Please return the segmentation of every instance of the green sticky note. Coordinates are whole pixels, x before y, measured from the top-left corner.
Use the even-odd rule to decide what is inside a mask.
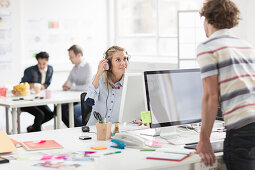
[[[149,111],[144,111],[140,113],[142,114],[141,115],[142,123],[151,123],[151,112]]]

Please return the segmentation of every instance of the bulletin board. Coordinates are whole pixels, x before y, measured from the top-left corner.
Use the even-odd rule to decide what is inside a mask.
[[[43,51],[48,52],[50,57],[49,64],[53,65],[54,70],[64,70],[62,71],[70,70],[73,66],[69,60],[68,51],[66,50],[76,43],[82,47],[85,57],[89,60],[94,60],[102,57],[102,54],[105,49],[106,43],[106,34],[107,30],[106,21],[106,8],[105,3],[100,0],[89,1],[79,0],[63,0],[59,1],[55,0],[37,0],[36,2],[33,0],[26,0],[24,3],[24,32],[25,38],[24,55],[25,65],[28,66],[36,62],[34,58],[36,53]]]
[[[11,8],[11,4],[9,0],[1,0],[0,3],[0,67],[1,73],[3,72],[7,72],[12,64],[12,59],[11,59],[13,51],[12,50],[12,32],[11,23],[12,17]]]

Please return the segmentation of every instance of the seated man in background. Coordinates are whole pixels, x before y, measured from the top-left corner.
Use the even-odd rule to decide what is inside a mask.
[[[48,66],[48,62],[49,56],[47,52],[41,52],[37,54],[36,53],[36,57],[38,64],[25,69],[23,78],[22,78],[21,82],[28,82],[30,86],[30,89],[33,89],[35,83],[40,83],[41,85],[41,90],[47,89],[49,86],[51,82],[53,73],[53,67],[49,65]],[[41,125],[46,122],[53,118],[53,113],[47,105],[42,105],[44,106],[25,107],[21,108],[21,111],[27,112],[35,116],[34,123],[34,124],[28,127],[27,130],[29,132],[41,131]]]
[[[92,70],[92,68],[90,64],[83,59],[83,53],[81,48],[77,45],[72,45],[68,50],[69,54],[69,58],[72,63],[74,66],[69,75],[68,78],[62,87],[64,91],[70,90],[73,91],[87,91],[88,86],[91,80]],[[82,126],[81,105],[80,103],[74,103],[74,121],[75,127],[77,127]],[[68,128],[69,126],[69,115],[68,104],[62,104],[62,120],[65,124]]]

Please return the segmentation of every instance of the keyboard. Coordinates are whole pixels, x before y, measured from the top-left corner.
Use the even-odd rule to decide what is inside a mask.
[[[143,126],[139,126],[135,124],[131,124],[133,125],[120,126],[120,131],[131,131],[138,130],[149,129],[149,127],[147,126],[141,125]]]
[[[200,135],[199,133],[189,132],[183,132],[181,133],[177,133],[173,135],[161,137],[166,140],[167,140],[168,143],[176,145],[182,145],[190,143],[195,143],[199,142]],[[225,137],[225,132],[213,132],[211,135],[210,140],[211,142],[218,141],[223,141]]]

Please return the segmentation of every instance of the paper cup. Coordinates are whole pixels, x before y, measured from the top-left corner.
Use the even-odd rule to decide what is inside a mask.
[[[39,83],[34,83],[34,90],[37,95],[40,91],[41,89],[41,84]]]

